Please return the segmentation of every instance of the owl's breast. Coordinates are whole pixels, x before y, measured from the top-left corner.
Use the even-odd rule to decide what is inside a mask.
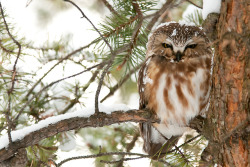
[[[205,107],[208,101],[209,97],[209,82],[210,78],[209,69],[199,68],[194,69],[190,70],[177,70],[180,69],[191,69],[188,65],[180,64],[183,67],[178,67],[177,63],[175,68],[172,63],[167,63],[160,65],[154,62],[151,62],[148,67],[147,74],[145,78],[145,96],[148,102],[147,107],[156,113],[161,120],[161,123],[167,126],[184,126],[188,124],[191,119],[199,114]]]

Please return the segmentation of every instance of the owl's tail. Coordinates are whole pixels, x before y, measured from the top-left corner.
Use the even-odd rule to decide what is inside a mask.
[[[151,123],[140,123],[139,125],[142,138],[143,138],[144,142],[143,148],[145,152],[146,152],[150,155],[152,159],[159,159],[165,156],[168,151],[176,144],[180,136],[173,136],[169,139],[168,139],[161,134]]]

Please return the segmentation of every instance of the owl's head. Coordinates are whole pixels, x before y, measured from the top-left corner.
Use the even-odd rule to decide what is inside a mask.
[[[170,22],[168,23],[164,23],[157,27],[149,37],[149,40],[147,46],[147,57],[154,55],[159,56],[164,56],[168,61],[173,62],[177,62],[192,58],[195,58],[204,55],[211,54],[211,49],[208,45],[209,41],[202,29],[198,27],[174,22]]]

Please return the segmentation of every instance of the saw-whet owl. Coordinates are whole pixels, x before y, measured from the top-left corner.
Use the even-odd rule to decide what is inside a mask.
[[[144,149],[153,159],[161,157],[165,155],[169,148],[170,143],[175,143],[178,138],[186,131],[190,129],[188,126],[191,119],[199,115],[205,115],[209,105],[209,97],[211,85],[211,67],[212,51],[207,37],[202,29],[196,26],[172,22],[159,25],[150,35],[147,45],[146,59],[139,72],[138,87],[139,87],[140,103],[139,108],[149,110],[159,118],[160,122],[156,123],[140,123],[140,127],[141,135],[144,141]]]

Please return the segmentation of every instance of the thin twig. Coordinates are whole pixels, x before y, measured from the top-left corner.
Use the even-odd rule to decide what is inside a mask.
[[[27,8],[33,0],[27,0],[26,5]]]
[[[127,144],[126,148],[126,152],[130,152],[134,147],[136,142],[138,139],[138,138],[140,135],[138,131],[137,130],[133,136],[133,138],[131,142]],[[122,156],[122,158],[117,162],[117,164],[118,162],[117,167],[123,166],[123,162],[125,161],[132,160],[131,158],[123,158],[126,156]],[[133,158],[136,159],[140,159],[140,157],[136,157],[138,158]]]
[[[106,163],[111,163],[109,164],[117,163],[122,160],[122,161],[126,161],[145,158],[150,158],[150,156],[145,154],[136,153],[124,152],[107,152],[105,153],[101,153],[93,155],[80,156],[68,158],[62,161],[57,164],[58,167],[67,162],[73,160],[81,159],[94,158],[105,156],[115,155],[119,155],[126,156],[126,155],[131,156],[138,156],[140,157],[130,158],[124,158],[120,160],[116,161],[107,161],[101,160],[101,162]],[[160,162],[161,162],[169,166],[171,166],[168,162],[160,160],[154,160]]]
[[[137,13],[138,15],[139,22],[135,28],[131,38],[130,47],[127,52],[128,52],[127,56],[125,56],[124,60],[117,68],[118,70],[122,68],[127,61],[131,55],[134,48],[136,44],[139,33],[143,23],[143,15],[139,6],[136,0],[133,0],[132,3],[133,7]]]
[[[67,162],[73,160],[82,159],[93,158],[105,156],[116,155],[122,155],[137,156],[146,157],[150,157],[149,155],[137,153],[120,152],[119,152],[108,152],[104,153],[101,153],[92,155],[80,156],[68,158],[62,161],[57,164],[58,166],[58,167]]]
[[[204,9],[202,7],[196,4],[190,0],[185,0],[188,2],[197,7],[201,9]]]
[[[189,161],[179,148],[179,146],[178,148],[175,144],[175,148],[177,151],[188,165]]]
[[[64,80],[77,76],[85,72],[89,71],[94,68],[99,67],[97,66],[103,65],[107,63],[108,62],[104,61],[103,62],[96,65],[90,67],[86,69],[85,70],[70,76],[63,78],[53,82],[46,86],[42,89],[26,102],[24,106],[20,109],[20,111],[14,120],[15,123],[17,121],[19,117],[27,106],[34,100],[34,98],[38,96],[44,91],[55,84],[56,84]]]
[[[10,117],[11,105],[11,95],[14,89],[16,74],[16,66],[21,53],[21,46],[19,42],[14,38],[10,32],[9,28],[4,15],[3,9],[0,1],[1,16],[2,15],[5,27],[7,32],[9,36],[12,40],[18,47],[18,50],[17,57],[14,64],[12,74],[12,82],[11,87],[8,91],[7,93],[8,95],[8,106],[7,110],[5,114],[8,126],[8,131],[7,129],[8,134],[8,138],[10,143],[12,143],[11,133],[12,121],[11,122],[9,115]]]
[[[131,158],[126,158],[116,161],[106,161],[102,160],[101,162],[106,163],[117,163],[122,160],[123,161],[133,160],[138,159],[146,158],[150,158],[150,155],[142,154],[138,153],[124,152],[108,152],[104,153],[101,153],[92,155],[80,156],[68,158],[62,161],[55,165],[59,166],[58,167],[67,162],[73,160],[81,159],[94,158],[105,156],[118,155],[127,156],[125,155],[130,156],[137,156],[139,157]],[[158,160],[154,160],[165,164],[168,166],[172,167],[172,165],[167,162],[160,159],[156,159]]]
[[[115,9],[114,11],[114,9],[107,0],[102,0],[102,1],[104,4],[110,11],[111,12],[118,16],[119,16],[119,15]]]
[[[48,159],[50,166],[51,167],[52,163],[55,167],[58,167],[57,163],[56,162],[56,161],[51,158]]]
[[[108,42],[100,32],[83,12],[75,3],[69,0],[63,0],[70,3],[78,9],[81,13],[84,18],[87,19],[87,20],[92,26],[95,30],[97,32],[98,32],[101,37],[109,48],[110,49],[111,57],[107,65],[103,71],[101,75],[99,83],[96,91],[95,98],[95,113],[98,113],[99,112],[99,108],[98,103],[99,96],[101,89],[104,78],[104,77],[108,71],[112,64],[114,60],[115,56],[114,52],[111,46]]]
[[[148,158],[149,157],[145,157],[139,156],[140,157],[130,158],[122,158],[119,160],[112,161],[100,160],[101,163],[112,164],[120,163],[117,165],[118,167],[122,166],[122,164],[120,165],[121,162],[126,161],[135,160],[144,158]]]
[[[15,52],[6,48],[2,45],[2,40],[0,38],[0,48],[5,52],[6,52],[10,54],[10,53],[14,53]]]
[[[65,60],[69,59],[70,57],[79,52],[82,51],[82,50],[87,48],[91,45],[96,42],[95,40],[93,41],[87,45],[79,48],[73,51],[66,56],[61,59],[52,67],[35,83],[29,91],[26,96],[27,99],[28,97],[32,92],[37,85],[51,72],[54,68]]]
[[[121,79],[123,80],[120,80],[117,84],[110,88],[110,92],[100,101],[101,103],[107,99],[109,97],[113,95],[116,91],[117,90],[129,79],[131,75],[137,71],[141,66],[143,64],[140,64],[132,70]]]
[[[149,22],[146,28],[146,31],[149,32],[151,31],[153,27],[160,17],[167,9],[171,7],[171,6],[174,1],[175,0],[168,0],[162,7],[161,9],[156,12],[154,16]]]
[[[184,143],[177,147],[178,148],[180,148],[187,144],[191,142],[197,138],[201,136],[201,134],[198,135],[190,139]],[[171,153],[177,150],[175,149],[173,149],[171,150],[166,153]]]
[[[38,162],[42,163],[44,166],[49,167],[45,162],[41,161],[39,157],[37,155],[34,149],[34,146],[31,146],[32,151],[36,158]]]
[[[138,20],[138,15],[130,17],[130,19],[126,22],[120,25],[113,30],[108,33],[107,33],[102,36],[107,37],[108,37],[113,34],[115,33],[119,33],[119,31],[127,25],[131,25],[137,18]]]
[[[86,90],[89,86],[95,79],[97,76],[99,72],[99,68],[100,70],[103,66],[104,65],[99,65],[101,66],[98,66],[96,70],[92,75],[92,76],[89,80],[87,84],[86,83],[82,90],[84,93]],[[82,95],[78,96],[74,99],[73,99],[69,105],[64,109],[60,112],[60,114],[64,114],[78,102],[78,100],[81,96]]]

